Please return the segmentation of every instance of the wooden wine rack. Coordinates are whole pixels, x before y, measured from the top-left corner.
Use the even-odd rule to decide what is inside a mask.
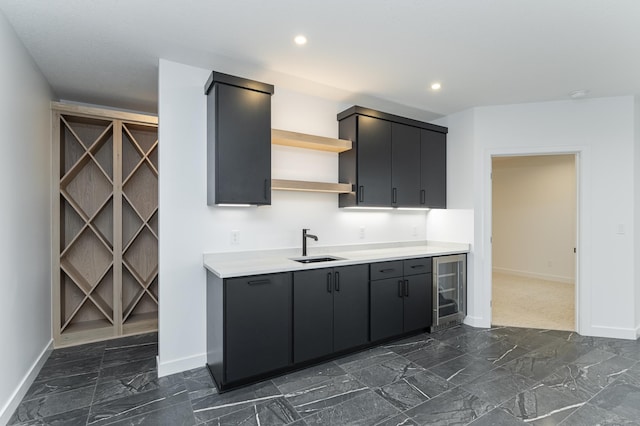
[[[157,117],[55,103],[52,105],[54,176],[53,288],[54,344],[58,347],[157,330],[158,294],[158,149]]]

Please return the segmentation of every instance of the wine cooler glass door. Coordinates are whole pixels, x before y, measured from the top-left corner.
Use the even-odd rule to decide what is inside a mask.
[[[465,300],[466,268],[465,255],[448,256],[438,257],[434,259],[435,281],[435,298],[434,323],[439,324],[445,323],[457,319],[463,319],[465,314]]]

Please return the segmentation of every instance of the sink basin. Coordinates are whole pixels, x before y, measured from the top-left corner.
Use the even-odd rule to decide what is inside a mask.
[[[316,256],[314,257],[306,257],[296,258],[290,259],[297,262],[306,264],[311,263],[325,262],[338,260],[342,260],[344,259],[338,257],[332,256]]]

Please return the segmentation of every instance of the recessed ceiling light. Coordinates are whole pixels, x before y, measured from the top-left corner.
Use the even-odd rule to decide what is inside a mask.
[[[432,84],[431,87],[432,90],[440,90],[441,88],[441,83],[437,82],[436,82]]]
[[[294,39],[294,41],[296,44],[301,46],[306,44],[307,42],[307,38],[303,35],[297,35]]]

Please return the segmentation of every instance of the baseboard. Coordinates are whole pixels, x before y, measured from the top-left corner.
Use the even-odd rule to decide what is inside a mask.
[[[614,338],[620,339],[635,340],[638,338],[639,328],[622,328],[618,327],[596,326],[591,326],[590,330],[582,332],[582,334],[595,337]]]
[[[512,269],[497,267],[493,267],[493,273],[500,273],[522,277],[529,278],[539,279],[556,282],[572,284],[576,281],[573,278],[560,276],[549,274],[544,274],[527,271],[514,270]]]
[[[165,362],[161,362],[159,356],[155,358],[157,359],[158,376],[162,377],[178,373],[200,367],[204,367],[206,364],[206,353],[196,355]]]
[[[463,322],[466,325],[477,328],[489,328],[491,327],[483,317],[480,317],[466,316]]]
[[[9,399],[0,411],[0,424],[7,424],[9,420],[33,383],[44,364],[53,350],[53,340],[52,339],[40,354]]]

